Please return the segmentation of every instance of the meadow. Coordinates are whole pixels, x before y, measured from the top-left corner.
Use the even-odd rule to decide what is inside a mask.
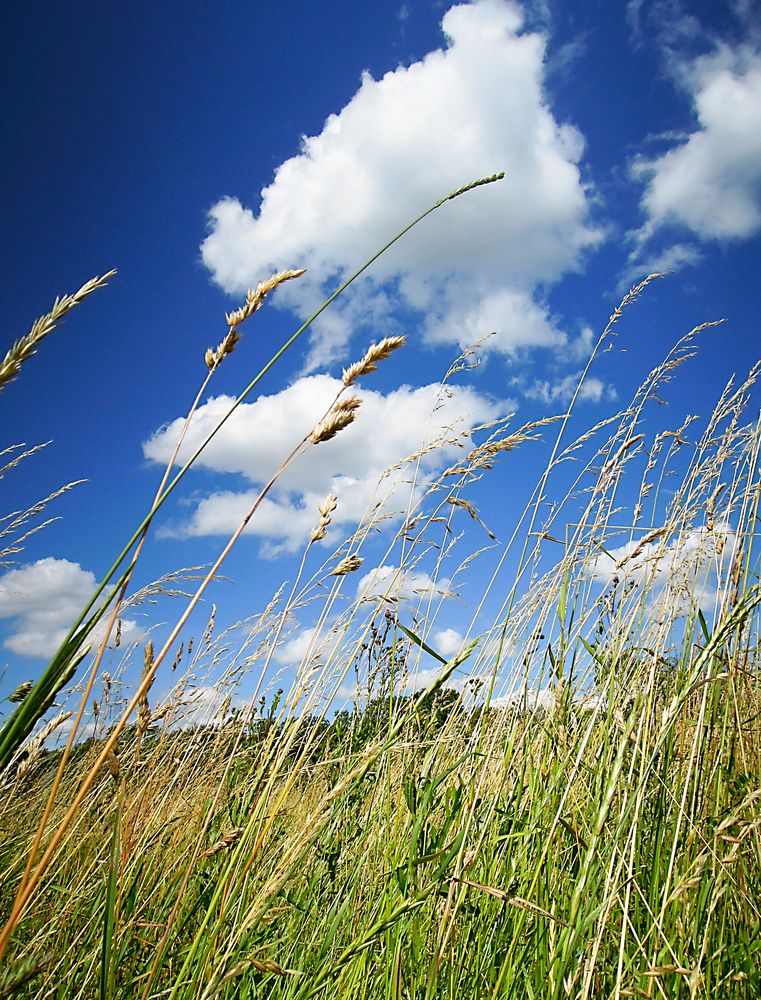
[[[313,572],[306,553],[320,551],[340,496],[320,505],[298,576],[267,607],[221,632],[212,613],[203,632],[192,637],[185,626],[280,472],[257,498],[213,566],[158,582],[184,606],[164,642],[128,647],[113,675],[103,668],[104,643],[136,596],[129,584],[153,519],[195,459],[174,473],[172,460],[145,516],[38,682],[13,692],[0,735],[1,998],[353,998],[740,998],[761,996],[761,706],[757,529],[761,432],[751,407],[757,372],[729,385],[710,413],[652,433],[649,410],[686,363],[699,364],[700,327],[683,335],[625,405],[572,439],[567,430],[584,378],[566,412],[521,425],[501,420],[462,440],[462,457],[433,482],[420,481],[401,519],[375,509]],[[477,573],[478,559],[458,556],[461,527],[483,533],[472,491],[496,466],[515,461],[541,436],[550,456],[527,506],[498,526],[503,556],[516,567],[511,585],[483,578],[483,596],[499,606],[491,627],[467,635],[455,656],[441,655],[431,637],[446,621],[446,595],[428,591],[413,606],[388,595],[342,600],[342,588],[361,568],[363,542],[383,526],[401,573],[414,573],[424,552],[435,561],[434,579]],[[342,389],[322,419],[283,461],[283,470],[363,416],[355,388],[405,342],[393,336],[379,341],[344,371]],[[286,270],[261,283],[227,319],[228,334],[206,357],[207,374],[188,412],[187,428],[216,371],[271,292],[300,273]],[[108,274],[59,301],[8,354],[0,369],[0,391],[15,377],[65,315],[110,279]],[[308,606],[317,625],[291,684],[273,691],[276,651],[288,640],[295,612]],[[628,294],[598,338],[584,376],[608,344],[623,310],[635,308],[652,277]],[[200,718],[193,693],[212,675],[217,699]],[[280,349],[238,398],[244,400],[312,320]],[[15,551],[39,509],[0,542]],[[473,353],[466,351],[441,382],[467,372]],[[137,657],[142,680],[129,687],[124,680]],[[419,453],[405,461],[412,481],[420,473]],[[157,678],[168,678],[172,691],[157,699]],[[4,472],[24,455],[9,449]]]

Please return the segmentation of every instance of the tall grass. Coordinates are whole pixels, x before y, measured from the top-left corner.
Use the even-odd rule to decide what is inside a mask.
[[[124,706],[117,696],[121,677],[89,669],[98,709],[91,738],[71,743],[67,759],[45,750],[43,729],[14,749],[4,775],[0,861],[7,949],[0,996],[159,998],[365,998],[756,997],[761,991],[761,693],[759,685],[757,551],[759,425],[748,413],[756,373],[724,392],[704,426],[652,427],[651,403],[694,353],[700,328],[684,336],[623,409],[571,441],[569,415],[516,427],[503,420],[462,441],[463,457],[434,481],[426,481],[420,452],[403,466],[415,487],[401,523],[391,522],[387,563],[400,567],[383,597],[372,590],[350,600],[365,544],[386,514],[371,509],[354,534],[314,571],[309,571],[340,496],[322,504],[297,579],[261,612],[216,636],[214,615],[193,643],[178,631],[158,654],[145,650],[143,680]],[[550,439],[549,459],[528,505],[481,550],[477,484],[540,436]],[[466,574],[486,580],[471,632],[454,658],[441,655],[433,636],[447,621],[445,589]],[[286,691],[277,689],[276,655],[305,609],[316,622],[311,644]],[[298,448],[316,446],[356,412],[343,394]],[[423,565],[438,584],[412,602],[398,599],[404,575]],[[152,682],[165,659],[174,659],[175,688],[154,703]],[[382,359],[378,345],[344,374],[344,390]],[[606,347],[618,309],[594,351]],[[455,364],[441,385],[468,365],[467,356]],[[29,866],[30,849],[46,864]]]

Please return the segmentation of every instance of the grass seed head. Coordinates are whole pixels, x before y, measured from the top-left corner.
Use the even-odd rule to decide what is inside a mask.
[[[25,681],[18,685],[8,697],[8,700],[12,703],[20,703],[24,701],[28,694],[32,691],[33,685],[32,681]]]
[[[150,682],[140,697],[138,704],[138,733],[144,733],[150,724],[151,720],[151,712],[148,700],[148,693],[153,683],[153,678],[152,676]],[[143,673],[143,681],[149,676],[153,667],[154,659],[154,648],[153,643],[150,639],[145,647]]]
[[[351,424],[355,419],[357,410],[361,403],[358,397],[351,396],[337,401],[328,413],[326,417],[317,424],[311,433],[310,438],[313,444],[318,444],[332,439],[339,432]]]
[[[386,337],[381,341],[370,346],[363,358],[344,369],[342,381],[345,387],[352,385],[357,379],[376,370],[379,363],[387,358],[395,351],[404,345],[407,337],[402,336]]]
[[[337,498],[330,493],[319,506],[320,520],[318,526],[311,531],[310,536],[310,541],[315,542],[321,540],[325,537],[326,529],[330,525],[333,513],[337,506]]]
[[[279,272],[259,283],[255,288],[248,291],[244,305],[230,313],[226,314],[226,321],[231,330],[240,325],[260,308],[269,293],[285,282],[299,277],[305,273],[305,269],[298,269]]]
[[[241,338],[238,328],[243,323],[261,307],[268,294],[284,282],[297,278],[304,273],[304,269],[280,271],[258,284],[255,288],[248,291],[243,305],[236,310],[226,313],[226,321],[229,328],[228,332],[216,349],[208,348],[205,354],[205,363],[209,371],[215,371],[226,357],[234,351]]]
[[[241,338],[236,328],[231,327],[227,334],[220,343],[215,350],[207,349],[205,356],[205,362],[209,371],[214,371],[228,355],[234,351]]]
[[[115,275],[117,271],[113,270],[102,276],[94,277],[73,294],[57,297],[50,312],[36,320],[28,334],[14,343],[0,363],[0,390],[17,376],[23,364],[34,355],[40,342],[51,333],[66,315],[94,291],[106,285],[109,279]]]
[[[352,554],[343,558],[330,573],[331,576],[343,576],[358,570],[363,562],[362,558]]]
[[[234,828],[223,836],[220,840],[204,851],[203,856],[207,858],[211,857],[232,846],[240,839],[244,832],[244,828]]]
[[[119,779],[121,767],[119,758],[113,750],[109,752],[109,753],[106,759],[106,766],[112,778],[116,781]]]

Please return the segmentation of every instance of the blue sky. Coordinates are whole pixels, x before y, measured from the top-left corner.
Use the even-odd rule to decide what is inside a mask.
[[[336,491],[340,503],[320,561],[356,526],[382,470],[418,447],[442,376],[459,350],[490,332],[479,369],[458,374],[437,426],[457,420],[461,430],[514,411],[516,423],[562,411],[596,336],[625,290],[650,270],[674,270],[624,315],[613,349],[596,362],[573,419],[578,432],[617,409],[681,334],[702,321],[726,317],[726,325],[701,337],[700,353],[669,387],[667,420],[677,427],[687,412],[707,416],[728,378],[743,375],[759,357],[761,213],[761,21],[750,2],[475,2],[335,3],[291,6],[199,2],[17,6],[5,15],[0,71],[5,102],[2,214],[7,247],[1,272],[5,349],[62,293],[115,266],[120,274],[68,318],[0,397],[1,446],[53,442],[2,478],[2,513],[23,509],[71,480],[88,480],[49,507],[60,519],[33,537],[0,576],[0,691],[38,673],[61,631],[141,517],[171,446],[173,421],[183,416],[205,372],[203,356],[225,334],[224,312],[237,306],[248,288],[277,269],[307,267],[307,275],[282,287],[244,329],[242,343],[215,376],[199,421],[211,421],[328,292],[392,234],[436,199],[475,177],[505,169],[506,180],[447,205],[393,250],[276,367],[160,519],[135,583],[214,559],[253,492],[329,400],[341,368],[381,336],[404,333],[409,343],[363,384],[364,406],[358,424],[290,472],[225,567],[226,577],[210,594],[227,624],[261,609],[282,580],[291,580],[325,492]],[[478,489],[479,509],[500,540],[507,536],[547,457],[549,445],[537,443],[506,459]],[[491,563],[438,618],[442,649],[465,631]],[[163,606],[139,610],[132,635],[172,613]],[[384,536],[367,545],[362,574],[384,562]],[[454,452],[427,459],[426,473],[434,478]]]

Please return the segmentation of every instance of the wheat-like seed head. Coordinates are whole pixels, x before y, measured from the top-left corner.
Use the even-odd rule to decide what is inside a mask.
[[[352,554],[343,558],[330,573],[331,576],[342,576],[354,572],[359,569],[363,561],[362,558]]]
[[[625,564],[636,559],[644,550],[648,545],[667,534],[667,527],[660,527],[645,534],[633,550],[618,560],[616,564],[616,570],[622,569]]]
[[[337,498],[335,495],[329,494],[321,504],[319,505],[318,510],[322,518],[329,518],[337,507]]]
[[[216,348],[216,350],[208,349],[205,354],[205,361],[207,368],[211,371],[215,370],[228,355],[232,353],[239,342],[241,337],[236,328],[231,327],[227,334]]]
[[[148,700],[148,693],[153,683],[153,677],[150,683],[146,688],[139,701],[138,706],[138,732],[141,734],[145,732],[150,724],[151,720],[151,712]],[[149,640],[145,648],[144,655],[143,678],[145,678],[152,670],[154,659],[154,649],[153,642]]]
[[[492,175],[471,182],[457,189],[441,200],[440,205],[445,201],[453,200],[470,191],[482,186],[494,183],[503,179],[505,175],[505,171],[501,171]]]
[[[255,289],[248,290],[244,306],[225,315],[228,326],[232,329],[240,325],[261,307],[267,295],[283,283],[299,277],[305,273],[305,269],[298,269],[279,272],[259,283]]]
[[[69,710],[59,713],[47,722],[42,727],[12,758],[8,767],[9,773],[13,773],[13,781],[17,783],[22,781],[32,769],[45,743],[52,733],[73,715]],[[14,763],[16,763],[15,774],[13,769]]]
[[[106,766],[112,778],[116,781],[119,779],[121,767],[120,760],[116,753],[112,749],[109,753],[106,759]]]
[[[234,828],[223,836],[222,838],[210,847],[203,853],[203,857],[209,858],[226,849],[232,846],[240,839],[244,832],[244,828]]]
[[[310,542],[315,542],[321,540],[325,537],[326,529],[331,523],[332,514],[337,506],[337,498],[330,493],[319,506],[320,520],[317,528],[312,529],[310,536]]]
[[[37,319],[27,335],[14,343],[0,364],[0,390],[17,376],[23,363],[32,357],[41,341],[54,330],[67,313],[78,305],[93,292],[102,287],[117,273],[114,269],[102,276],[95,276],[73,294],[57,297],[50,312]]]
[[[30,681],[21,682],[8,697],[8,701],[12,703],[19,703],[23,702],[32,689],[34,684]]]
[[[356,379],[376,370],[379,363],[387,358],[395,351],[403,346],[407,340],[403,335],[385,338],[379,342],[371,345],[368,349],[363,358],[344,369],[342,381],[345,387],[352,385]]]
[[[228,355],[234,351],[241,338],[237,328],[262,306],[268,294],[284,282],[300,277],[306,269],[298,269],[279,272],[259,283],[255,289],[250,289],[247,293],[245,303],[236,310],[226,313],[226,321],[229,328],[228,332],[216,349],[208,348],[205,354],[205,363],[209,371],[214,371]]]
[[[350,396],[336,402],[323,420],[318,423],[310,434],[310,439],[314,445],[330,440],[339,432],[351,424],[355,419],[357,410],[361,404],[360,398],[354,396]]]

